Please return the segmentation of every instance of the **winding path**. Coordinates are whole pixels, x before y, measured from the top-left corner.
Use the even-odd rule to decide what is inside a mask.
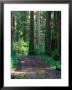
[[[18,64],[16,70],[12,70],[11,73],[11,78],[14,79],[60,79],[61,75],[60,76],[60,71],[55,69],[57,68],[55,67],[49,67],[49,65],[45,62],[34,56],[30,56],[28,57],[20,56],[22,57],[18,57]]]

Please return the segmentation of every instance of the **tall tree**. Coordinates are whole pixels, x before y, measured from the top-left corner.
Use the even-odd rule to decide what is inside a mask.
[[[17,36],[15,36],[17,29],[17,21],[16,17],[17,17],[15,12],[11,12],[12,19],[11,20],[11,25],[12,23],[11,30],[11,36],[13,40],[14,42],[16,38],[15,37]]]
[[[30,11],[30,34],[29,47],[29,54],[34,54],[34,12],[32,11]]]
[[[16,36],[16,39],[14,40],[18,41],[19,39],[19,29],[17,28],[19,28],[18,24],[19,22],[17,18],[17,16],[15,16],[15,28],[16,34],[15,32]]]
[[[51,28],[52,26],[52,50],[58,49],[57,48],[57,31],[58,33],[57,28],[57,11],[54,11],[53,14],[53,18]]]
[[[61,12],[59,10],[57,13],[57,27],[58,33],[57,37],[58,35],[57,41],[57,45],[59,53],[61,53]]]
[[[29,26],[28,21],[29,23],[28,14],[29,14],[28,11],[22,11],[24,12],[20,12],[22,13],[21,18],[21,23],[20,21],[21,27],[21,34],[20,32],[21,39],[22,37],[24,41],[27,41],[28,39],[28,32]]]
[[[11,18],[12,16],[11,22],[12,26],[11,24],[11,49],[13,49],[13,42],[15,42],[15,33],[16,35],[15,31],[16,33],[17,24],[16,20],[16,16],[14,12],[11,12]]]
[[[51,50],[51,24],[50,26],[51,20],[51,13],[52,12],[48,11],[46,13],[46,26],[45,39],[45,54],[48,54]]]
[[[40,48],[40,11],[37,11],[37,35],[38,35],[37,39],[38,43],[38,47]]]
[[[13,43],[14,35],[13,37],[14,31],[14,17],[12,12],[11,15],[11,51],[13,48]]]

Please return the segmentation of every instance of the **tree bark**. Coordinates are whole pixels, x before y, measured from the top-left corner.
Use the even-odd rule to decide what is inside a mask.
[[[61,12],[59,10],[57,13],[57,26],[58,34],[57,47],[60,54],[61,52]]]
[[[34,12],[32,10],[30,13],[30,34],[29,47],[29,54],[34,54]]]
[[[48,11],[46,13],[46,27],[45,40],[45,54],[49,54],[49,53],[51,50],[51,24],[50,26],[51,18],[51,13],[52,12]]]
[[[58,39],[57,34],[58,34],[57,27],[57,12],[59,11],[54,11],[54,16],[53,25],[52,36],[53,34],[52,41],[52,50],[58,49],[57,48],[57,37]]]
[[[37,31],[38,39],[37,37],[38,44],[39,49],[40,47],[40,13],[41,12],[37,11]]]

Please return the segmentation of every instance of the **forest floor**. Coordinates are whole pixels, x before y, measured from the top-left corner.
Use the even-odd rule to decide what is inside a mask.
[[[30,56],[26,57],[22,56],[20,57],[18,57],[18,64],[16,68],[17,69],[12,69],[11,72],[11,79],[60,79],[61,77],[61,71],[60,70],[56,70],[56,67],[51,67],[45,62],[39,59],[38,57],[34,56]]]

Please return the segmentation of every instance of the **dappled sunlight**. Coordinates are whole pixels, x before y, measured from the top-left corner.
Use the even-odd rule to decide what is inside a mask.
[[[56,79],[61,77],[61,44],[61,12],[59,11],[12,11],[11,14],[11,26],[12,24],[11,33],[11,78],[18,79],[38,79],[42,78],[43,79],[47,79],[51,78]],[[59,72],[59,74],[56,73]],[[57,71],[58,70],[60,71]]]

